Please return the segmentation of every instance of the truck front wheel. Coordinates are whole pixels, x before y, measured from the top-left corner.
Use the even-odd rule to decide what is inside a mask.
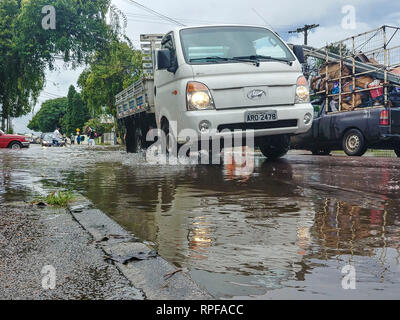
[[[260,149],[263,155],[267,158],[271,160],[277,159],[282,157],[287,154],[290,148],[290,137],[286,135],[281,135],[283,136],[276,136],[267,138],[260,146]]]
[[[364,155],[367,150],[367,146],[363,134],[357,129],[351,129],[344,135],[342,144],[344,152],[349,156],[360,156]]]

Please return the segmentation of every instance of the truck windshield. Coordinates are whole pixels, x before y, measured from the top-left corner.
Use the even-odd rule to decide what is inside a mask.
[[[180,31],[182,47],[186,62],[190,64],[209,64],[233,62],[242,62],[245,58],[262,61],[294,61],[295,58],[285,44],[272,32],[267,29],[259,27],[244,27],[228,26],[226,27],[207,27],[184,29]]]

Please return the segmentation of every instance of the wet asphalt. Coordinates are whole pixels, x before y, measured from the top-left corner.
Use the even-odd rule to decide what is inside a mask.
[[[10,286],[37,298],[139,298],[140,294],[100,259],[96,247],[90,244],[90,236],[63,215],[37,214],[37,210],[29,210],[26,203],[36,194],[45,193],[62,188],[79,191],[97,207],[178,268],[182,269],[215,298],[241,299],[339,299],[400,298],[400,199],[400,161],[390,153],[371,153],[361,158],[351,158],[338,154],[327,157],[315,157],[306,152],[292,151],[283,160],[270,162],[258,154],[245,165],[174,165],[148,164],[144,155],[127,155],[120,148],[102,147],[91,149],[83,147],[49,149],[33,146],[29,150],[15,151],[1,150],[0,194],[1,224],[4,244],[4,225],[16,225],[30,239],[43,233],[34,230],[54,230],[66,225],[78,252],[90,252],[84,256],[89,258],[60,260],[58,266],[63,270],[86,270],[87,277],[76,275],[76,281],[63,282],[59,292],[41,292],[37,277],[41,265],[67,248],[74,249],[63,235],[58,237],[59,243],[47,235],[47,241],[33,241],[32,248],[26,249],[18,236],[14,245],[3,245],[1,255],[0,282],[18,278],[18,273],[10,270],[15,262],[20,268],[32,264],[18,279],[31,279],[26,282],[18,280]],[[356,270],[356,290],[345,290],[342,285],[344,267],[351,265]],[[18,298],[9,287],[0,296]],[[46,252],[44,260],[34,261],[35,252]],[[86,292],[83,288],[90,288],[90,282],[99,284]],[[9,206],[17,201],[23,204]],[[112,291],[112,283],[118,283]]]

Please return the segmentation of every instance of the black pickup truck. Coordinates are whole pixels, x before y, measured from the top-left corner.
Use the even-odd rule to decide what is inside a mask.
[[[323,102],[319,111],[315,112],[315,117],[312,128],[306,133],[292,137],[291,144],[291,149],[311,150],[314,155],[328,155],[334,150],[343,150],[349,156],[362,156],[370,148],[388,150],[394,150],[397,156],[400,157],[400,108],[391,108],[387,109],[383,106],[379,106],[367,108],[362,108],[351,111],[339,112],[327,112]]]

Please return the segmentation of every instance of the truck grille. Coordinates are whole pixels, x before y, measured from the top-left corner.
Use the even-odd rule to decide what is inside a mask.
[[[226,124],[218,126],[218,132],[220,132],[226,129],[231,130],[229,131],[238,130],[252,130],[250,129],[257,130],[267,129],[284,128],[297,127],[298,123],[299,122],[295,119],[293,120],[283,120],[272,122],[250,123],[242,123]]]

